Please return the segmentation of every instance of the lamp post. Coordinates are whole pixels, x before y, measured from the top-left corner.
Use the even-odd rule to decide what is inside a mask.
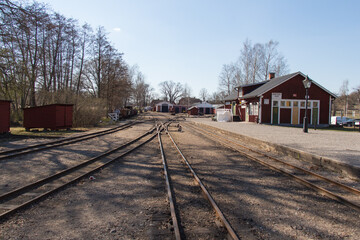
[[[307,133],[308,131],[308,122],[307,115],[308,99],[308,89],[309,89],[311,85],[311,81],[308,77],[307,75],[306,78],[303,80],[303,84],[306,91],[306,97],[305,95],[306,100],[305,107],[305,115],[303,121],[303,132]]]

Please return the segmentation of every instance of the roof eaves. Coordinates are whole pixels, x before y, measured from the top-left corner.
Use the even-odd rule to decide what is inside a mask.
[[[268,82],[251,92],[247,94],[242,97],[244,99],[256,97],[258,97],[265,93],[266,92],[276,87],[285,82],[291,78],[299,74],[301,72],[297,72],[290,74],[276,78],[275,78]],[[274,81],[275,82],[278,81],[279,82],[275,84],[273,85]],[[281,78],[280,82],[279,80],[279,78],[280,80]]]
[[[330,95],[334,97],[335,98],[339,97],[335,94],[331,92],[315,81],[313,80],[309,77],[308,77],[312,82],[313,83],[326,92]],[[306,75],[302,74],[304,73],[299,72],[305,79]]]

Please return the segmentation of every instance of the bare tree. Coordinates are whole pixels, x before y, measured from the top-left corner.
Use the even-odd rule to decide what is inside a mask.
[[[251,79],[251,75],[253,62],[253,51],[251,41],[250,41],[247,39],[243,44],[243,49],[242,47],[241,53],[239,59],[240,66],[243,70],[244,78],[244,83],[246,84],[250,83]]]
[[[346,80],[344,80],[341,87],[340,88],[340,92],[339,90],[340,96],[344,98],[344,110],[345,116],[347,115],[348,107],[348,97],[349,89],[348,84],[349,86],[349,82],[346,78]]]
[[[182,98],[186,99],[186,104],[188,108],[190,106],[191,90],[191,89],[186,83],[183,88],[183,90],[181,96]]]
[[[165,100],[169,101],[171,103],[175,103],[176,100],[180,97],[182,92],[183,92],[183,86],[179,83],[180,82],[176,83],[172,81],[165,81],[158,84],[162,87],[161,88],[160,90],[163,95]]]
[[[151,101],[153,88],[151,88],[151,86],[145,82],[145,78],[143,74],[139,70],[138,66],[135,66],[131,68],[132,79],[133,85],[132,89],[133,89],[132,95],[136,106],[142,108],[148,105],[149,105],[150,101]]]
[[[208,94],[209,96],[207,89],[203,88],[202,88],[199,93],[199,95],[203,102],[204,101],[205,102],[208,98]]]
[[[286,60],[277,50],[279,43],[275,41],[271,40],[265,44],[257,43],[253,45],[248,39],[243,43],[237,63],[224,64],[219,77],[219,90],[225,92],[228,96],[233,88],[240,85],[254,83],[266,80],[270,72],[275,72],[277,76],[281,76],[287,74],[289,70]]]
[[[219,89],[226,92],[227,96],[228,95],[232,92],[234,88],[236,83],[238,82],[237,79],[237,67],[233,64],[224,64],[221,72],[219,78]]]
[[[228,95],[223,91],[219,91],[217,92],[213,92],[209,98],[209,102],[213,103],[214,104],[218,104],[223,103],[223,99]]]

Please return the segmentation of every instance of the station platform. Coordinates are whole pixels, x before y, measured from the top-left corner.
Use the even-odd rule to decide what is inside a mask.
[[[360,132],[345,132],[333,130],[327,130],[321,129],[319,130],[309,129],[308,133],[304,133],[302,128],[288,127],[268,125],[259,124],[247,122],[219,122],[213,121],[209,118],[187,118],[187,121],[195,122],[200,124],[204,124],[230,132],[251,140],[253,143],[266,144],[276,151],[287,154],[306,161],[311,162],[342,173],[356,179],[360,179]]]

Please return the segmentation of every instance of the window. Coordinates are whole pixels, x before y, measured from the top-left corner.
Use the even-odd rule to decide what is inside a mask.
[[[273,107],[278,107],[278,101],[273,101]]]
[[[294,107],[298,107],[298,101],[294,101],[293,104]]]
[[[305,108],[305,101],[301,101],[300,106],[303,108]]]
[[[281,101],[280,105],[281,103],[281,107],[285,107],[285,101]]]
[[[250,103],[249,106],[249,115],[258,115],[258,104],[256,103]]]
[[[318,102],[313,102],[313,108],[317,108],[318,106]]]
[[[286,107],[291,107],[291,101],[286,101]]]

